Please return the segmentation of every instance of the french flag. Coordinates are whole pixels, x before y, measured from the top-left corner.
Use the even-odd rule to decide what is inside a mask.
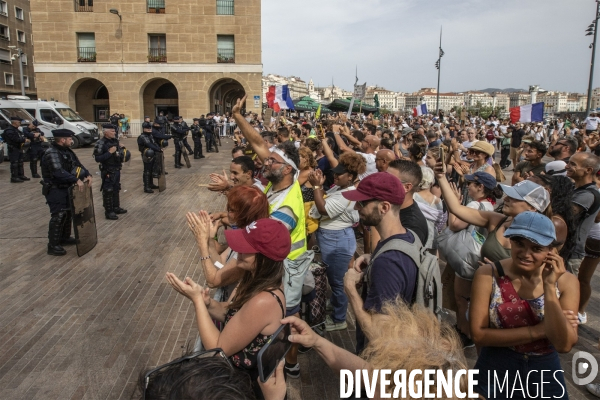
[[[268,107],[273,109],[276,112],[287,109],[294,110],[294,104],[291,97],[289,90],[288,85],[282,85],[280,86],[269,86],[269,89],[266,95]]]
[[[543,101],[538,103],[531,104],[510,108],[510,115],[511,123],[522,122],[539,122],[543,121],[544,105]]]
[[[413,109],[413,116],[418,117],[416,116],[426,115],[428,112],[426,104],[422,104]]]

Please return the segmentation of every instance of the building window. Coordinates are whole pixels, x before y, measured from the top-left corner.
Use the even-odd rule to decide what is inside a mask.
[[[15,7],[15,17],[20,20],[24,20],[24,16],[23,9],[19,8],[20,7]]]
[[[165,0],[147,0],[147,7],[148,13],[165,13]]]
[[[9,50],[0,49],[0,64],[11,64],[11,55]]]
[[[3,16],[8,17],[8,11],[7,2],[5,1],[0,1],[0,15]]]
[[[29,80],[28,76],[23,76],[23,83],[25,88],[29,88]]]
[[[10,86],[14,86],[14,77],[12,73],[6,73],[4,74],[5,78],[5,85]]]
[[[149,43],[149,47],[148,62],[158,63],[162,63],[167,62],[166,41],[166,34],[149,34],[148,37]]]
[[[234,15],[234,0],[216,0],[217,10],[217,15]]]
[[[234,35],[217,35],[217,63],[235,63],[235,52]]]
[[[95,33],[77,33],[77,38],[78,42],[77,47],[78,51],[77,60],[79,62],[96,62]]]
[[[0,40],[9,41],[10,39],[9,29],[8,26],[2,25],[0,25]]]
[[[26,41],[26,37],[24,32],[17,30],[17,41],[21,43],[25,43]]]
[[[93,0],[74,0],[74,5],[76,13],[77,12],[93,12]]]

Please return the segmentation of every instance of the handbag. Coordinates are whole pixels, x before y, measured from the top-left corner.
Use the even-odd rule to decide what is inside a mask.
[[[530,305],[527,301],[520,298],[511,281],[504,273],[501,263],[496,260],[495,264],[498,274],[497,283],[500,289],[503,302],[502,304],[497,305],[496,309],[500,319],[503,328],[508,329],[530,326],[535,326],[541,322],[534,313]],[[514,346],[515,351],[522,353],[532,353],[532,352],[544,354],[551,353],[553,349],[549,339],[540,339],[530,343]]]
[[[455,232],[451,231],[447,226],[438,237],[438,249],[440,254],[440,258],[444,261],[462,278],[468,280],[472,280],[475,272],[479,265],[481,247],[485,241],[485,238],[475,226],[471,225],[461,231]],[[479,210],[484,210],[484,206],[480,201]]]

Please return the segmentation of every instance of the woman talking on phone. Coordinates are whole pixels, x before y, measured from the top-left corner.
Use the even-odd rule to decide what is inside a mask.
[[[171,273],[167,273],[166,278],[170,285],[178,292],[191,300],[194,306],[199,334],[206,349],[221,348],[230,359],[233,365],[250,374],[256,396],[262,399],[262,394],[257,384],[258,373],[257,364],[257,354],[280,326],[281,319],[285,317],[285,297],[281,288],[283,276],[283,261],[289,253],[291,246],[290,234],[280,221],[265,218],[254,222],[242,229],[225,231],[225,235],[232,250],[238,252],[237,267],[244,270],[240,283],[233,294],[231,302],[218,302],[212,299],[208,290],[187,277],[182,281]],[[209,215],[201,212],[199,220],[188,220],[188,224],[201,224],[202,235],[209,237],[211,222]],[[224,322],[223,330],[219,331],[211,319]],[[210,254],[200,254],[202,259],[209,258]],[[189,226],[193,230],[197,227]]]
[[[469,319],[472,338],[481,349],[475,368],[479,370],[477,391],[487,399],[496,398],[536,398],[543,389],[543,395],[554,398],[568,398],[564,377],[558,354],[569,352],[578,340],[577,327],[577,312],[579,301],[579,284],[576,277],[566,272],[563,259],[558,254],[555,247],[556,236],[553,222],[544,215],[528,211],[517,215],[503,235],[511,241],[510,258],[497,262],[483,265],[476,271],[472,286]],[[502,389],[497,384],[506,378],[509,384]]]

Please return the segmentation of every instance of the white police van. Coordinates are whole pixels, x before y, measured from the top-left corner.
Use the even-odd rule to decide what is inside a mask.
[[[30,114],[34,116],[39,122],[53,129],[59,129],[59,128],[71,130],[74,134],[73,139],[73,148],[91,144],[95,142],[99,139],[99,133],[96,125],[86,121],[67,105],[57,101],[32,100],[25,96],[7,96],[7,98],[26,110]]]
[[[25,121],[31,121],[35,118],[19,105],[12,101],[8,100],[0,99],[0,133],[2,133],[4,129],[11,125],[11,121],[10,118],[14,116],[20,118]],[[43,132],[45,137],[49,140],[53,140],[53,136],[51,130],[54,129],[43,124],[39,124],[38,129]],[[5,144],[0,137],[0,164],[8,155],[8,150]]]

